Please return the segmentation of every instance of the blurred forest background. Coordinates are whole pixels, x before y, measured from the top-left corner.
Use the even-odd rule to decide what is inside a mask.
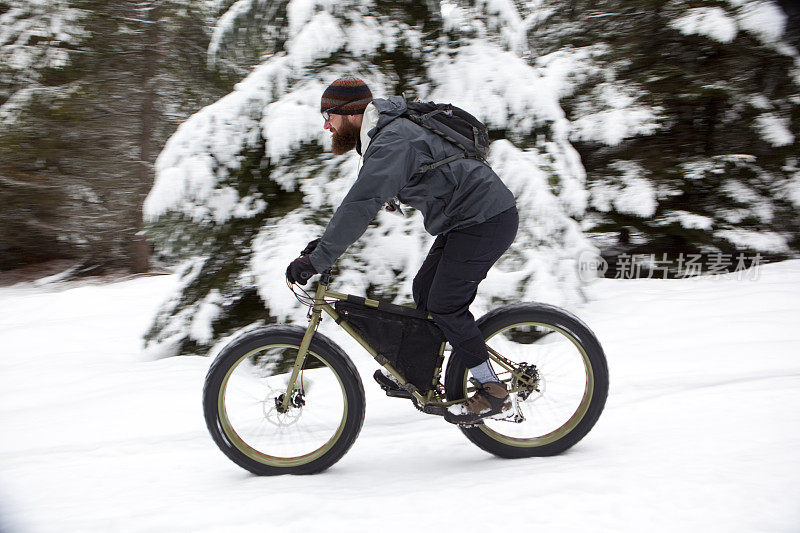
[[[287,319],[295,308],[274,298],[287,260],[320,232],[354,177],[357,157],[331,155],[319,112],[319,96],[329,82],[346,72],[364,77],[376,96],[396,95],[456,103],[487,122],[492,138],[491,164],[516,194],[524,219],[517,242],[499,267],[488,302],[535,298],[567,305],[582,298],[574,261],[581,250],[596,249],[608,259],[622,254],[759,253],[768,261],[798,256],[800,243],[800,5],[790,0],[462,0],[409,2],[386,0],[0,0],[0,271],[53,259],[72,259],[92,273],[113,268],[145,273],[155,262],[183,265],[181,288],[164,305],[146,338],[169,353],[204,353],[219,339],[253,322]],[[345,283],[374,296],[397,301],[408,299],[407,286],[430,242],[417,221],[382,216],[341,262]],[[378,243],[388,234],[404,244],[400,254]]]

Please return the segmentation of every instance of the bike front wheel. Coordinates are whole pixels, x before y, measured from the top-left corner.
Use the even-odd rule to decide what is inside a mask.
[[[320,333],[315,333],[286,409],[282,404],[305,329],[295,326],[270,326],[243,336],[221,351],[207,373],[203,396],[204,413],[208,429],[217,445],[236,464],[258,475],[297,474],[317,473],[331,466],[345,454],[358,436],[364,420],[365,402],[363,387],[357,370],[341,348]]]
[[[553,306],[535,303],[523,303],[500,307],[476,321],[489,349],[502,356],[503,363],[491,360],[497,376],[509,387],[515,411],[513,417],[500,420],[486,419],[482,424],[460,428],[468,439],[486,451],[502,457],[511,458],[555,455],[573,446],[591,430],[603,410],[608,392],[608,372],[606,359],[599,341],[588,327],[572,314]],[[468,369],[459,357],[450,357],[445,376],[445,384],[448,401],[466,398],[473,390],[468,385]]]

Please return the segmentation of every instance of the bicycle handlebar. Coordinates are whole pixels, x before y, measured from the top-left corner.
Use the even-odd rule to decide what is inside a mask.
[[[319,282],[324,285],[328,285],[331,275],[332,267],[322,272],[322,276]],[[302,281],[306,281],[315,274],[307,272],[301,272],[300,277]]]

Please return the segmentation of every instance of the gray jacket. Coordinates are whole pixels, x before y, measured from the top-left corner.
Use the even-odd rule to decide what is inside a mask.
[[[514,206],[516,199],[489,166],[475,159],[463,158],[440,166],[420,175],[414,175],[420,166],[438,161],[460,152],[458,148],[435,134],[405,118],[397,118],[407,109],[403,97],[393,97],[386,99],[375,99],[372,103],[379,112],[378,124],[368,132],[370,142],[363,155],[363,165],[355,182],[332,217],[318,245],[309,258],[318,273],[332,266],[342,253],[361,236],[386,201],[395,197],[401,202],[422,212],[426,232],[435,235],[480,223]]]

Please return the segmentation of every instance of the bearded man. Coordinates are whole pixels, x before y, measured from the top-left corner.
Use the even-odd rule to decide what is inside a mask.
[[[288,266],[286,276],[290,283],[305,283],[310,276],[328,269],[348,247],[360,237],[384,204],[393,197],[423,213],[425,230],[436,238],[412,285],[413,296],[418,308],[429,312],[453,348],[453,354],[466,362],[477,385],[476,393],[465,402],[449,407],[444,419],[457,424],[474,424],[487,417],[505,416],[512,408],[507,389],[493,371],[486,346],[469,308],[476,295],[477,288],[491,267],[514,241],[518,227],[518,216],[514,196],[485,162],[469,157],[457,157],[461,150],[443,138],[402,116],[408,106],[402,97],[374,99],[368,86],[356,77],[346,76],[334,81],[323,93],[321,100],[324,128],[332,132],[332,153],[341,155],[355,148],[364,160],[357,179],[329,222],[322,237],[310,243],[299,257]],[[399,387],[389,374],[375,374],[382,386]],[[420,168],[447,158],[453,159],[419,174]]]

